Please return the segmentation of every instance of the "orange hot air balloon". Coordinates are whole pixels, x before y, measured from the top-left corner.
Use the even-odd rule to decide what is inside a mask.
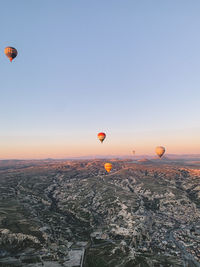
[[[12,62],[12,60],[16,57],[18,53],[16,49],[12,47],[6,47],[4,50],[5,55],[9,58],[10,62]]]
[[[106,138],[106,134],[102,132],[98,133],[98,138],[101,142],[102,144],[105,138]]]
[[[109,172],[110,172],[112,168],[112,164],[110,163],[106,163],[105,162],[104,167],[108,173]]]
[[[161,146],[156,147],[156,150],[155,151],[157,155],[161,158],[164,154],[165,152],[165,148]]]

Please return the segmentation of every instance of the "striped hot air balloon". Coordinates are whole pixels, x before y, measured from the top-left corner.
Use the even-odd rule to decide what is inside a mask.
[[[102,144],[105,138],[106,138],[106,134],[102,132],[100,132],[99,134],[98,132],[98,136],[97,134],[99,141],[100,139],[100,141]]]
[[[106,163],[105,162],[104,167],[108,173],[110,172],[112,168],[112,164],[110,163]]]
[[[12,60],[16,57],[18,53],[16,49],[13,47],[6,47],[4,50],[5,55],[9,58],[10,62],[12,62]]]

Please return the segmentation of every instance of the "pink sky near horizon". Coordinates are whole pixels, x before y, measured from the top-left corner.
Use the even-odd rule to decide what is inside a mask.
[[[132,150],[136,150],[136,155],[146,154],[147,155],[154,155],[155,147],[161,145],[166,148],[166,154],[200,154],[200,148],[199,131],[195,131],[184,131],[166,132],[165,136],[154,133],[156,132],[136,133],[123,133],[123,135],[119,132],[108,134],[103,144],[100,143],[96,135],[86,133],[79,136],[79,134],[72,136],[67,135],[65,136],[17,136],[1,137],[0,144],[1,149],[0,152],[0,159],[11,159],[16,158],[23,159],[30,158],[34,159],[41,158],[63,158],[72,157],[114,155],[132,155]]]

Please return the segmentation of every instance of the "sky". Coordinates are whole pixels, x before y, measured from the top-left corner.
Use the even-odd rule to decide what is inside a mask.
[[[163,1],[157,0],[81,0],[10,0],[9,4],[5,1],[1,1],[0,6],[0,127],[0,159],[19,158],[62,158],[91,155],[129,155],[133,149],[138,154],[153,154],[157,145],[166,146],[166,152],[172,154],[200,153],[200,36],[200,0],[174,0]],[[5,46],[14,46],[18,51],[18,56],[11,64],[4,54]],[[108,135],[102,146],[97,138],[99,131],[103,131]]]

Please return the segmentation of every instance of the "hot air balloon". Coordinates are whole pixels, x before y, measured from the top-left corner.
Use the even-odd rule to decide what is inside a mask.
[[[157,155],[161,158],[165,152],[165,148],[161,146],[156,147],[156,150],[155,151]]]
[[[135,156],[135,150],[132,150],[132,152]]]
[[[5,55],[9,58],[10,62],[12,62],[12,60],[16,57],[18,53],[16,49],[12,47],[6,47],[4,50]]]
[[[110,172],[112,168],[112,164],[110,163],[106,163],[105,162],[104,167],[108,173],[109,172]]]
[[[102,144],[105,138],[106,138],[106,134],[102,132],[99,132],[101,133],[97,133],[99,134],[97,135],[99,140],[100,140]]]

